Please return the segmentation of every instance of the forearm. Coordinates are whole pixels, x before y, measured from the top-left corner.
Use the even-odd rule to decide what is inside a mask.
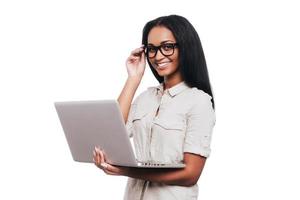
[[[180,169],[159,169],[139,168],[129,168],[128,172],[127,172],[126,176],[133,178],[147,180],[147,181],[163,183],[169,185],[190,186],[195,185],[198,179],[198,178],[195,179],[192,175],[192,174],[188,168]]]
[[[119,105],[124,119],[125,124],[127,122],[128,114],[130,109],[131,103],[133,99],[135,93],[140,83],[141,79],[137,77],[136,78],[130,77],[126,80],[126,82],[118,98]]]
[[[101,150],[96,148],[96,152],[94,154],[94,159],[97,166],[102,169],[106,173],[112,175],[120,175],[138,179],[142,179],[148,181],[161,183],[169,185],[191,186],[196,184],[202,172],[203,168],[205,164],[206,158],[196,154],[188,153],[184,153],[184,158],[185,168],[181,169],[173,169],[151,168],[141,168],[127,167],[115,166],[105,163],[105,159]]]

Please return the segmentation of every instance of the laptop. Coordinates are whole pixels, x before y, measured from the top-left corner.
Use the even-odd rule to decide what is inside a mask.
[[[107,159],[106,161],[110,164],[120,166],[147,168],[185,168],[185,163],[165,163],[141,162],[137,160],[128,134],[125,126],[123,117],[117,100],[94,100],[92,101],[79,101],[55,102],[54,104],[64,132],[70,150],[74,161],[93,163],[93,151],[95,146],[101,147],[105,152]]]

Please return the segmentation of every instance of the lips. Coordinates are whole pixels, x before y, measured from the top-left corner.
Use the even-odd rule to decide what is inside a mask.
[[[167,66],[170,62],[163,62],[161,63],[156,63],[157,68],[160,69],[166,68]]]

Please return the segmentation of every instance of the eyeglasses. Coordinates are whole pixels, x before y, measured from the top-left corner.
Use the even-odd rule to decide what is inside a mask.
[[[158,46],[150,45],[149,45],[145,48],[146,52],[146,54],[148,57],[149,58],[154,58],[156,55],[158,50],[165,56],[170,56],[174,54],[174,49],[178,47],[178,43],[165,43]]]

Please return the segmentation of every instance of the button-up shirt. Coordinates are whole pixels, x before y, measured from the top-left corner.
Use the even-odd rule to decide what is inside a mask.
[[[214,110],[211,101],[212,97],[203,91],[195,87],[191,88],[184,82],[180,82],[171,88],[164,90],[163,83],[155,87],[150,87],[136,98],[131,105],[126,126],[129,136],[133,138],[134,147],[137,160],[144,162],[173,163],[178,163],[183,162],[184,151],[206,157],[208,157],[211,151],[210,146],[212,132],[216,119]],[[128,178],[124,199],[127,200],[154,200],[167,200],[176,199],[185,200],[197,199],[198,193],[198,188],[197,184],[190,187],[170,185],[131,178]]]

